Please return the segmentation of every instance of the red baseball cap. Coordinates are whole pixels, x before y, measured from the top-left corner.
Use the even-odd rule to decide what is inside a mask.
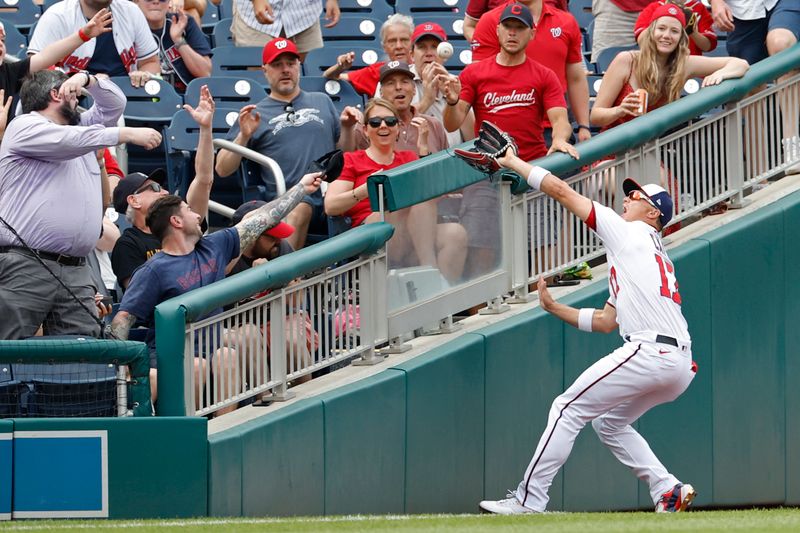
[[[267,43],[264,47],[262,53],[262,64],[268,64],[274,61],[279,56],[286,53],[291,54],[298,58],[300,58],[296,45],[291,41],[285,38],[275,38]]]
[[[675,5],[671,4],[663,4],[656,8],[652,13],[648,25],[651,24],[658,19],[662,17],[672,17],[679,21],[682,27],[686,25],[686,19],[683,10]]]
[[[440,42],[447,41],[446,33],[440,25],[432,22],[426,22],[416,26],[412,35],[412,43],[416,44],[417,41],[424,37],[429,36],[436,37]]]

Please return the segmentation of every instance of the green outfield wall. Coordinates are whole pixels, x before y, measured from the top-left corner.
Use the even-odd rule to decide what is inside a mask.
[[[619,335],[584,334],[537,309],[463,336],[437,349],[366,379],[209,437],[208,454],[208,514],[240,516],[381,513],[475,512],[480,499],[501,497],[519,481],[545,423],[551,400],[588,365],[620,344]],[[667,466],[680,478],[695,484],[699,506],[729,506],[759,504],[800,504],[800,328],[796,324],[800,309],[800,251],[793,236],[800,223],[800,193],[796,193],[672,250],[699,371],[689,390],[673,403],[653,409],[637,425]],[[580,434],[570,458],[551,489],[551,508],[571,511],[648,508],[652,505],[644,487],[602,446],[589,426]],[[602,306],[608,292],[601,282],[571,294],[564,302],[578,306]]]

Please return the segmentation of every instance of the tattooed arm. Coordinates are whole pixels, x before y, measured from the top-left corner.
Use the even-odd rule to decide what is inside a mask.
[[[136,321],[136,317],[125,311],[119,311],[115,316],[110,327],[112,336],[119,340],[127,340],[129,335],[129,331]]]
[[[244,250],[250,247],[264,231],[275,226],[298,205],[305,195],[314,193],[320,186],[320,173],[305,174],[297,184],[281,196],[254,211],[252,215],[244,219],[235,226],[238,232],[240,240],[240,249]]]

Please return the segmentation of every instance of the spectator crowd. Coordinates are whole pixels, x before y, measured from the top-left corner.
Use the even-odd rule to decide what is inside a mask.
[[[749,65],[795,45],[800,35],[800,8],[794,0],[592,0],[592,27],[581,26],[565,0],[469,0],[463,7],[463,33],[471,46],[472,62],[460,69],[446,51],[450,32],[423,13],[395,13],[382,20],[377,34],[385,56],[360,69],[360,41],[347,41],[353,48],[337,54],[320,74],[364,98],[364,107],[335,102],[328,93],[304,90],[303,61],[327,45],[325,34],[354,13],[343,13],[337,1],[233,0],[229,35],[235,46],[259,48],[266,95],[258,102],[240,106],[227,134],[212,129],[220,101],[211,91],[214,53],[203,27],[203,12],[218,9],[216,2],[167,0],[60,0],[44,11],[28,38],[27,55],[18,59],[5,48],[8,25],[0,23],[0,317],[0,339],[19,339],[38,335],[101,335],[105,315],[109,333],[124,339],[139,324],[150,349],[154,399],[157,391],[154,314],[156,304],[306,246],[318,235],[327,235],[331,218],[349,228],[382,220],[371,208],[366,184],[368,176],[417,160],[474,138],[481,122],[488,119],[514,136],[525,161],[559,151],[578,158],[580,144],[600,132],[678,99],[688,78],[703,78],[703,87],[744,75]],[[438,270],[444,283],[452,285],[492,270],[501,257],[498,190],[485,180],[438,201],[429,201],[386,215],[396,230],[387,248],[391,268],[422,266]],[[195,79],[203,85],[196,105],[183,105],[199,132],[193,172],[183,198],[170,189],[168,171],[129,159],[123,172],[115,156],[118,145],[135,145],[146,151],[163,150],[162,132],[148,124],[123,125],[127,90],[149,91],[152,80],[167,82],[181,95]],[[269,168],[258,168],[259,203],[246,202],[229,228],[215,229],[207,214],[214,182],[247,170],[240,152],[212,147],[215,136],[274,159],[283,172],[287,192],[281,193]],[[196,382],[242,365],[234,339],[212,354],[195,350]],[[800,162],[797,100],[783,102],[782,140],[787,159]],[[344,151],[344,169],[323,194],[319,174],[307,171],[315,160],[337,149]],[[603,53],[623,46],[610,62],[595,100],[591,99],[586,74]],[[717,49],[725,32],[728,55],[705,56]]]

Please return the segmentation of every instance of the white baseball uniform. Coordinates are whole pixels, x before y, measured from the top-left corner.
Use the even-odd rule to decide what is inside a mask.
[[[648,484],[654,503],[679,482],[656,457],[645,440],[630,425],[653,406],[674,400],[687,388],[694,376],[689,332],[680,307],[680,297],[673,266],[666,253],[657,230],[642,221],[629,222],[607,207],[595,203],[586,223],[601,238],[606,248],[609,266],[609,304],[615,307],[621,336],[626,340],[625,344],[584,371],[568,389],[554,400],[550,411],[548,423],[516,494],[518,499],[526,508],[544,512],[549,499],[548,490],[554,477],[569,455],[577,435],[589,420],[601,440],[622,463]]]

